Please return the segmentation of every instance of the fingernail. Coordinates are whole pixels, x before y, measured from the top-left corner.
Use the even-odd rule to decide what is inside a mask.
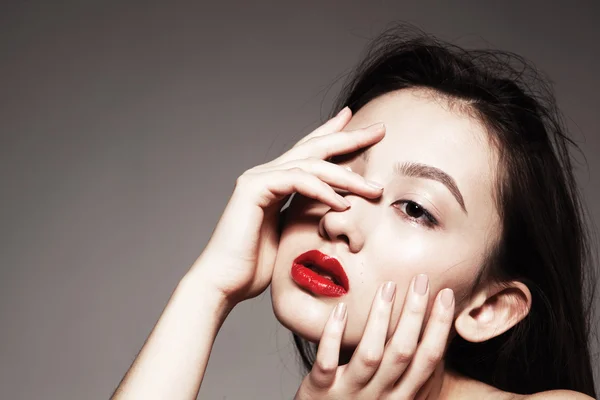
[[[419,295],[423,295],[426,293],[428,286],[428,279],[427,275],[423,274],[419,274],[415,279],[413,288],[414,292],[418,294]]]
[[[377,132],[384,129],[385,127],[384,123],[377,123],[366,128],[370,132]]]
[[[335,310],[334,313],[334,319],[341,321],[344,319],[346,312],[346,305],[342,302],[337,305]]]
[[[335,118],[337,118],[346,115],[349,110],[349,108],[350,107],[346,106],[336,114]]]
[[[370,186],[374,188],[379,190],[383,189],[383,186],[380,184],[376,182],[370,180],[366,180],[366,183]]]
[[[342,196],[338,195],[338,199],[340,203],[343,207],[348,208],[351,206],[351,203],[346,199]]]
[[[453,300],[454,297],[452,289],[447,288],[441,291],[441,301],[443,306],[447,309],[451,307]]]
[[[386,283],[383,287],[382,292],[382,298],[387,302],[391,302],[395,293],[396,285],[395,283],[391,281]]]

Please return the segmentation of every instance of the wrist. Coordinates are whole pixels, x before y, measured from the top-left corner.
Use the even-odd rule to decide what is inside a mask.
[[[236,304],[229,299],[220,291],[212,286],[209,280],[199,271],[191,268],[184,276],[177,285],[176,293],[184,297],[191,297],[194,301],[205,313],[208,308],[221,324]]]

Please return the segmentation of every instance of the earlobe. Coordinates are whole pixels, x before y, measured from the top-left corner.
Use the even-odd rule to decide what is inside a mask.
[[[531,307],[531,293],[524,283],[516,281],[512,281],[493,287],[489,286],[482,289],[474,296],[458,315],[455,321],[455,328],[458,334],[466,340],[472,342],[482,342],[504,333],[526,317]]]

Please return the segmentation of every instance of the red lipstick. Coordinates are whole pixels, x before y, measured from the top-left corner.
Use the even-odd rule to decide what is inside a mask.
[[[331,297],[339,297],[345,295],[349,289],[349,282],[344,270],[338,260],[317,250],[311,250],[302,254],[295,259],[292,265],[290,273],[292,278],[299,286],[316,294]]]

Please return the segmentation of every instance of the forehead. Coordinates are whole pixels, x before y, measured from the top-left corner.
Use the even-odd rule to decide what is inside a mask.
[[[425,90],[411,89],[404,89],[388,93],[373,100],[358,110],[344,130],[358,129],[379,122],[384,122],[386,126],[386,136],[366,151],[369,157],[357,157],[357,162],[364,162],[366,172],[383,183],[392,178],[394,164],[398,162],[414,162],[433,166],[442,170],[453,178],[464,198],[467,208],[476,208],[480,205],[493,207],[492,195],[494,166],[496,165],[496,157],[488,139],[488,134],[482,124],[456,106],[451,105],[448,101]]]

